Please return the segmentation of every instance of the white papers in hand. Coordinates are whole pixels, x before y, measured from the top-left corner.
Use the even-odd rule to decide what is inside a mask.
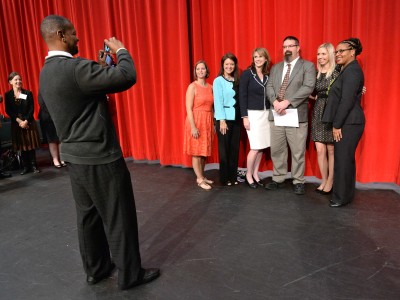
[[[295,127],[299,127],[298,114],[297,109],[286,109],[286,114],[284,115],[280,115],[273,110],[272,111],[274,118],[274,122],[275,126],[280,126]]]

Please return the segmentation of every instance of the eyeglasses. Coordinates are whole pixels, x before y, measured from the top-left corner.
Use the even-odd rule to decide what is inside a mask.
[[[282,47],[283,49],[292,48],[298,46],[297,44],[293,44],[291,45],[284,46]]]
[[[353,49],[351,48],[347,48],[349,49],[340,49],[336,51],[334,51],[334,53],[335,55],[340,54],[341,54],[346,51],[351,50]]]

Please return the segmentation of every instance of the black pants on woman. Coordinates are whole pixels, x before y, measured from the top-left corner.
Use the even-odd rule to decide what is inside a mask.
[[[364,131],[364,124],[353,124],[351,125],[344,125],[341,130],[342,132],[342,139],[334,144],[334,175],[333,194],[332,201],[339,204],[349,204],[353,199],[355,191],[356,177],[356,171],[355,154],[358,143]]]
[[[222,135],[220,131],[220,123],[218,120],[216,127],[218,138],[218,146],[220,169],[220,181],[223,185],[229,181],[233,183],[237,180],[238,157],[239,155],[240,133],[241,124],[240,121],[231,121],[227,120],[226,122],[228,129],[225,135]]]

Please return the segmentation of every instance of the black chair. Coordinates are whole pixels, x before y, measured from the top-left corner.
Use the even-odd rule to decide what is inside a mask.
[[[21,160],[21,156],[20,152],[14,152],[12,149],[11,126],[11,122],[9,118],[6,118],[2,115],[0,115],[2,126],[0,129],[0,138],[1,146],[0,159],[2,163],[0,166],[0,171],[10,170],[14,169],[18,169],[22,167]]]

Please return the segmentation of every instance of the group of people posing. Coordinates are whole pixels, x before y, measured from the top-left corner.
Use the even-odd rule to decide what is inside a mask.
[[[361,104],[364,82],[363,71],[355,58],[363,51],[360,39],[352,38],[341,41],[335,49],[331,43],[325,43],[317,48],[317,72],[313,63],[302,59],[300,55],[300,42],[295,36],[288,36],[283,41],[283,61],[275,64],[269,72],[270,57],[266,48],[257,48],[252,52],[252,64],[239,77],[238,60],[234,54],[228,52],[222,57],[220,71],[212,86],[205,81],[210,75],[206,61],[200,60],[194,66],[194,81],[189,85],[186,95],[186,106],[187,116],[185,124],[184,152],[192,157],[192,162],[198,186],[206,190],[212,189],[213,181],[205,177],[204,170],[207,156],[211,155],[212,142],[215,129],[218,137],[219,167],[220,182],[226,186],[237,185],[237,174],[240,138],[242,122],[248,136],[250,148],[247,158],[246,181],[249,187],[254,189],[264,185],[261,181],[258,173],[264,149],[270,147],[273,170],[272,180],[264,187],[269,190],[275,190],[284,186],[288,170],[288,145],[291,152],[291,171],[294,193],[300,195],[305,194],[305,155],[308,130],[308,103],[310,98],[315,100],[312,116],[311,136],[316,146],[322,181],[315,191],[322,194],[333,194],[329,206],[340,207],[352,202],[355,190],[355,152],[364,129],[365,119]],[[274,120],[286,115],[288,109],[298,115],[298,125],[276,124]]]

